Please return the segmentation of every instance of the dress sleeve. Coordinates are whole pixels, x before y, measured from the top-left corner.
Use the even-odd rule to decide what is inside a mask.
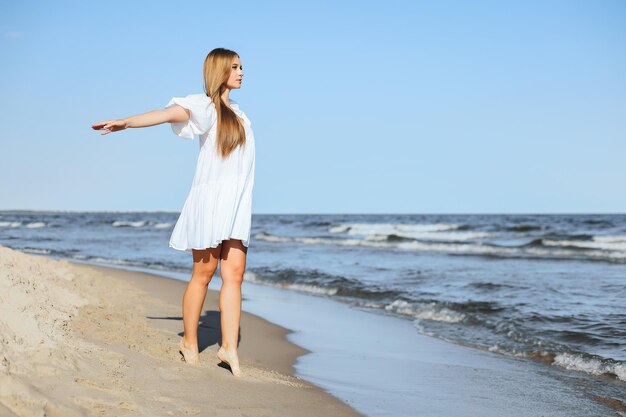
[[[189,110],[190,116],[188,121],[177,123],[170,123],[173,133],[185,139],[193,140],[196,135],[201,135],[208,131],[213,126],[214,106],[210,98],[203,94],[192,94],[184,97],[175,97],[170,100],[165,107],[167,108],[175,105],[179,105]]]

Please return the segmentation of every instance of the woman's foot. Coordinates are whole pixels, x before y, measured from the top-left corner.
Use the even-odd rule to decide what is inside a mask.
[[[188,347],[184,343],[184,338],[180,338],[179,351],[183,357],[180,359],[189,364],[199,364],[199,353],[198,351]]]
[[[218,359],[228,364],[229,365],[234,376],[238,377],[242,375],[240,368],[237,354],[235,350],[229,351],[226,350],[222,347],[220,347],[217,352]]]

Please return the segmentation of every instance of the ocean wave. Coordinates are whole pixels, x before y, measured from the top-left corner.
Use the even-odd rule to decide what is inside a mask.
[[[539,225],[523,224],[519,224],[521,225],[505,226],[499,226],[495,228],[498,230],[508,231],[515,232],[522,232],[537,231],[542,230],[547,227],[545,226]]]
[[[403,316],[407,316],[415,320],[416,325],[422,320],[438,321],[448,323],[457,323],[465,319],[465,314],[454,311],[436,302],[414,302],[401,299],[397,299],[389,303],[384,303],[359,300],[353,304],[364,307],[384,310],[396,314]]]
[[[461,232],[454,233],[444,236],[443,232],[457,230],[463,225],[444,223],[420,224],[384,223],[347,223],[336,226],[329,227],[328,231],[333,234],[342,233],[366,237],[371,236],[378,238],[392,235],[415,239],[432,237],[434,239],[454,240],[467,239],[471,239],[474,234]],[[491,235],[486,233],[479,233],[474,237],[483,237]]]
[[[414,234],[440,232],[459,229],[462,225],[458,224],[446,223],[407,224],[403,223],[346,223],[337,226],[333,226],[328,228],[329,233],[347,233],[353,235],[367,236],[370,235],[385,235],[396,234],[400,236],[406,236],[410,237]]]
[[[557,353],[554,357],[553,364],[571,370],[581,371],[593,375],[611,375],[623,381],[626,381],[626,364],[614,360],[573,353],[563,352],[561,353]]]
[[[403,300],[394,300],[393,302],[384,306],[385,310],[406,316],[409,316],[417,320],[427,320],[451,323],[456,323],[465,319],[465,314],[453,311],[435,302],[427,303],[414,303]]]
[[[78,260],[89,263],[110,265],[115,266],[126,266],[144,269],[154,270],[173,271],[178,270],[177,266],[167,262],[155,261],[149,262],[115,258],[107,258],[98,256],[94,256],[77,253],[71,254],[63,253],[64,257]]]
[[[328,221],[310,221],[308,222],[307,222],[302,226],[307,227],[314,227],[312,228],[319,227],[327,227],[332,225],[332,222]]]
[[[20,248],[19,250],[27,253],[44,255],[48,255],[52,253],[52,251],[48,249],[36,248],[31,248],[25,247],[27,248]]]
[[[511,307],[504,306],[494,301],[470,300],[464,301],[441,301],[409,300],[403,293],[393,297],[391,292],[369,287],[368,293],[369,297],[361,297],[360,290],[367,289],[363,283],[343,277],[336,276],[317,271],[297,270],[287,268],[280,270],[267,269],[261,274],[246,272],[246,279],[257,283],[320,295],[337,296],[342,294],[353,296],[350,304],[361,307],[371,308],[410,318],[420,333],[451,342],[508,355],[528,358],[572,370],[582,371],[592,375],[609,375],[626,382],[626,370],[623,363],[609,358],[603,358],[583,353],[571,353],[567,344],[554,340],[546,340],[536,333],[537,329],[529,328],[518,320],[514,320],[508,311]],[[491,291],[513,286],[488,282],[477,282],[468,285]],[[566,341],[584,342],[589,346],[589,340],[583,340],[584,333],[575,339],[571,336]],[[532,320],[532,316],[525,319]]]
[[[323,287],[315,285],[291,282],[274,282],[260,277],[255,272],[244,271],[244,281],[248,281],[257,284],[266,285],[277,288],[289,289],[309,293],[321,295],[327,295],[331,296],[337,293],[338,289],[333,287]]]
[[[266,268],[257,268],[252,271],[243,273],[252,282],[260,284],[306,292],[334,296],[347,297],[352,299],[373,300],[385,300],[397,297],[400,293],[399,291],[382,288],[371,284],[367,284],[355,279],[325,273],[314,269],[310,270],[298,270],[291,268],[276,269],[264,267]]]
[[[112,227],[118,227],[142,228],[148,226],[158,229],[164,229],[173,227],[175,224],[167,222],[145,221],[131,221],[117,220],[110,223]]]
[[[21,226],[22,224],[22,222],[16,221],[12,222],[8,221],[3,221],[1,222],[0,223],[0,227],[9,228],[16,228]]]
[[[588,219],[581,222],[584,224],[599,225],[607,227],[613,227],[614,225],[611,221],[603,219]]]
[[[542,245],[549,246],[570,247],[588,249],[598,249],[610,251],[626,251],[626,236],[622,235],[610,235],[606,236],[591,236],[591,240],[558,240],[542,239]]]
[[[382,306],[385,310],[394,312],[402,315],[409,316],[419,319],[456,323],[464,320],[468,317],[468,313],[474,315],[478,313],[483,314],[492,314],[503,311],[505,308],[494,302],[469,300],[463,302],[443,301],[432,301],[428,302],[422,301],[407,301],[403,299],[396,299],[392,303]]]
[[[110,224],[114,227],[136,227],[134,228],[143,227],[148,222],[144,221],[133,221],[117,220]]]
[[[495,352],[507,355],[529,359],[570,370],[581,372],[594,376],[608,376],[626,382],[626,363],[609,358],[604,358],[585,353],[561,351],[542,350],[534,351],[512,351],[497,344],[488,348],[489,351]]]
[[[33,222],[26,224],[26,228],[34,229],[37,228],[42,228],[46,227],[46,223],[42,222]]]
[[[476,340],[459,338],[455,335],[464,333],[460,329],[442,332],[440,328],[430,328],[425,320],[415,319],[414,324],[420,333],[446,341],[509,356],[529,359],[549,365],[561,367],[570,370],[579,371],[594,376],[607,376],[626,382],[626,363],[609,358],[604,358],[586,353],[568,351],[566,347],[557,343],[549,342],[535,338],[521,331],[510,330],[507,334],[509,340],[488,345]],[[511,344],[510,339],[518,343]],[[453,320],[447,323],[455,323]]]
[[[403,234],[399,233],[383,234],[373,234],[364,236],[364,239],[369,240],[387,240],[392,241],[411,240],[434,241],[459,242],[467,241],[477,239],[482,239],[496,236],[492,233],[484,232],[426,232],[420,233]]]
[[[430,251],[443,252],[455,255],[482,256],[521,258],[559,259],[580,259],[616,262],[622,263],[626,262],[626,251],[601,249],[567,247],[560,249],[556,246],[544,245],[542,239],[536,239],[530,242],[517,246],[500,246],[496,244],[479,242],[433,242],[378,239],[368,239],[324,237],[278,236],[262,231],[254,235],[256,239],[269,242],[280,243],[298,243],[316,245],[333,245],[408,250],[413,251]]]
[[[261,277],[260,275],[249,271],[244,271],[244,280],[258,284],[271,286],[277,288],[290,289],[314,294],[335,295],[338,291],[338,287],[323,287],[318,285],[306,284],[294,282],[279,282],[269,279]]]

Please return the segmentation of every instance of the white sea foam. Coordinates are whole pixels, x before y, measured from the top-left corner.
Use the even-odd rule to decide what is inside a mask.
[[[553,364],[563,367],[569,370],[575,370],[585,372],[594,375],[599,375],[607,373],[612,373],[616,375],[619,380],[626,381],[626,365],[622,363],[611,363],[595,358],[585,358],[578,354],[564,353],[560,353],[555,356]]]
[[[610,260],[622,260],[626,259],[626,251],[616,251],[594,250],[587,250],[583,251],[575,250],[559,250],[532,248],[525,248],[525,252],[529,254],[536,254],[541,256],[550,257],[550,256],[554,257],[569,258],[578,257],[582,255],[587,258]]]
[[[339,289],[335,288],[326,288],[318,286],[306,284],[293,283],[289,283],[284,285],[283,284],[283,288],[312,293],[318,294],[331,295],[335,295]]]
[[[388,242],[366,241],[359,239],[343,239],[339,240],[327,238],[294,237],[272,235],[262,232],[255,235],[256,239],[272,242],[285,243],[295,242],[309,244],[335,244],[345,246],[357,246],[380,247],[387,247],[391,248],[397,246],[394,242]]]
[[[355,304],[361,307],[372,308],[384,308],[385,304],[381,304],[380,302],[377,302],[365,300],[357,300]]]
[[[620,235],[615,235],[613,236],[594,236],[592,240],[588,241],[582,240],[553,240],[545,239],[542,241],[545,246],[555,246],[584,248],[619,251],[626,251],[626,236]]]
[[[328,228],[330,233],[346,233],[350,235],[362,236],[368,240],[383,240],[392,234],[397,236],[415,239],[430,240],[440,240],[461,241],[489,237],[493,234],[484,232],[449,232],[461,226],[457,224],[437,223],[429,224],[372,223],[349,223]]]
[[[422,240],[445,241],[464,241],[492,237],[493,234],[485,232],[424,232],[420,233],[416,232],[408,234],[401,232],[396,232],[395,235],[403,237]],[[386,240],[389,235],[383,234],[374,234],[363,237],[368,240]]]
[[[595,236],[594,235],[593,240],[599,242],[620,243],[626,243],[626,235],[603,235],[601,236]]]
[[[42,222],[31,222],[33,223],[29,223],[25,226],[28,228],[32,228],[30,229],[37,228],[42,228],[46,226],[46,223]]]
[[[10,222],[2,221],[4,222],[0,222],[0,227],[11,228],[15,228],[20,227],[22,223],[20,222]]]
[[[496,343],[495,345],[489,346],[488,351],[492,352],[501,353],[508,353],[507,351],[503,349]]]
[[[87,260],[90,262],[106,264],[122,265],[126,266],[130,266],[145,267],[144,262],[111,258],[93,257],[81,254],[75,254],[72,258],[79,259]],[[150,267],[154,269],[154,266]]]
[[[154,226],[154,228],[160,229],[172,227],[174,225],[171,223],[156,223]]]
[[[385,310],[392,311],[396,313],[405,315],[414,316],[415,312],[412,305],[406,301],[402,300],[396,300],[391,303],[385,306]]]
[[[137,221],[133,222],[129,221],[114,221],[112,224],[113,227],[143,227],[146,223],[146,221]]]
[[[120,259],[108,258],[94,257],[90,257],[90,261],[101,263],[105,263],[119,265],[138,265],[139,267],[143,263],[130,261]]]
[[[395,301],[385,306],[385,309],[396,313],[413,317],[419,320],[428,320],[451,323],[461,322],[465,318],[464,314],[453,311],[444,307],[440,307],[435,303],[421,303],[413,304],[403,300],[395,300]]]

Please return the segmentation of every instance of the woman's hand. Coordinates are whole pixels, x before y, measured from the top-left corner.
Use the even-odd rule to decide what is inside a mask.
[[[100,134],[104,135],[109,133],[126,129],[128,126],[126,119],[115,119],[117,120],[112,120],[96,123],[91,126],[95,130],[106,130]]]
[[[110,120],[93,124],[92,127],[95,130],[106,130],[101,135],[130,128],[138,128],[152,126],[167,122],[178,122],[188,120],[190,116],[187,110],[178,105],[163,109],[154,110],[144,113],[131,116],[121,119]]]

